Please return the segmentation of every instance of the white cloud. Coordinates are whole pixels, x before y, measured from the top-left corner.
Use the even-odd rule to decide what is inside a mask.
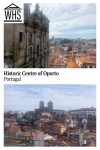
[[[16,85],[8,86],[10,85],[5,85],[4,95],[5,103],[5,109],[20,110],[24,111],[29,110],[33,110],[39,106],[39,102],[40,100],[44,100],[44,101],[47,106],[47,102],[50,100],[52,100],[54,104],[54,108],[59,109],[64,109],[66,110],[81,107],[87,107],[94,106],[95,108],[96,102],[96,90],[94,85],[72,85]]]
[[[41,3],[40,6],[40,10],[43,10],[43,13],[49,18],[50,22],[50,35],[58,36],[60,35],[64,35],[64,33],[74,34],[76,34],[76,33],[80,31],[77,30],[82,30],[83,33],[83,28],[85,28],[85,34],[94,34],[95,37],[95,32],[93,31],[92,33],[92,27],[94,31],[95,29],[96,31],[96,5],[94,4],[68,4],[64,3],[46,4]],[[35,6],[35,4],[33,4],[31,8],[31,10],[34,10]],[[90,27],[91,27],[91,32],[87,29]],[[75,33],[74,32],[72,29],[76,30],[75,31]],[[65,35],[67,38],[67,34]]]

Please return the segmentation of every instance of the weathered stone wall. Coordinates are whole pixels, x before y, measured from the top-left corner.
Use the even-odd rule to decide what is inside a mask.
[[[14,54],[14,66],[15,68],[18,67],[22,66],[25,62],[25,54],[26,50],[25,52],[26,45],[26,41],[25,28],[24,24],[15,24],[15,32],[14,36],[15,34],[14,40],[15,38],[14,46],[14,50],[13,48]],[[22,41],[19,40],[20,36],[20,31],[22,34]]]
[[[13,40],[14,40],[13,36],[14,36],[13,32],[14,28],[13,29],[13,24],[4,24],[4,53],[13,53],[12,48],[13,50]]]
[[[39,6],[36,7],[34,13],[29,15],[29,5],[31,4],[25,4],[25,14],[27,14],[24,19],[26,23],[22,24],[5,24],[4,29],[4,48],[5,52],[10,52],[12,53],[13,65],[14,68],[21,67],[23,67],[44,68],[48,67],[49,48],[49,22],[48,20],[39,9]]]

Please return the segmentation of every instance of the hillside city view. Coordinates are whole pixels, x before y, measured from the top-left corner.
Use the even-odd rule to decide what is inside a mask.
[[[58,146],[82,147],[86,146],[91,147],[96,147],[96,118],[95,95],[95,86],[93,85],[36,85],[5,85],[5,95],[4,93],[5,100],[4,107],[5,105],[4,118],[4,146]],[[40,100],[40,97],[44,97],[42,98],[46,100]],[[52,100],[48,100],[51,98]]]
[[[50,41],[50,48],[49,63],[49,67],[52,68],[96,68],[96,40],[94,39],[80,39],[82,38],[76,39],[62,39],[64,38],[55,39],[53,36],[52,39]]]

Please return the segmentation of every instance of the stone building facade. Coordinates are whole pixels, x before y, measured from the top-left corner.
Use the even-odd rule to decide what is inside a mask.
[[[10,23],[4,24],[4,59],[5,67],[10,68],[46,68],[48,67],[49,51],[49,22],[48,18],[44,15],[42,11],[40,11],[39,6],[40,5],[36,4],[35,9],[33,13],[30,13],[30,4],[26,3],[28,4],[24,4],[24,23]]]

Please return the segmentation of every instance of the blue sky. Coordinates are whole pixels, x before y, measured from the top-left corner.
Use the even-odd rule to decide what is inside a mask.
[[[90,106],[96,107],[96,86],[94,85],[83,85],[85,84],[79,85],[26,85],[22,84],[24,85],[4,85],[4,108],[6,111],[11,110],[16,110],[25,112],[26,111],[33,110],[39,106],[39,101],[42,100],[44,101],[45,105],[47,105],[47,102],[51,100],[54,104],[54,109],[62,109],[67,110],[81,108],[88,107],[92,107]]]
[[[64,38],[96,38],[96,4],[90,3],[86,4],[77,3],[79,4],[75,4],[57,3],[40,3],[39,6],[40,6],[40,10],[42,10],[45,15],[49,18],[50,22],[50,37],[55,36],[53,37]],[[31,12],[34,11],[35,7],[35,4],[32,4],[31,7]]]

